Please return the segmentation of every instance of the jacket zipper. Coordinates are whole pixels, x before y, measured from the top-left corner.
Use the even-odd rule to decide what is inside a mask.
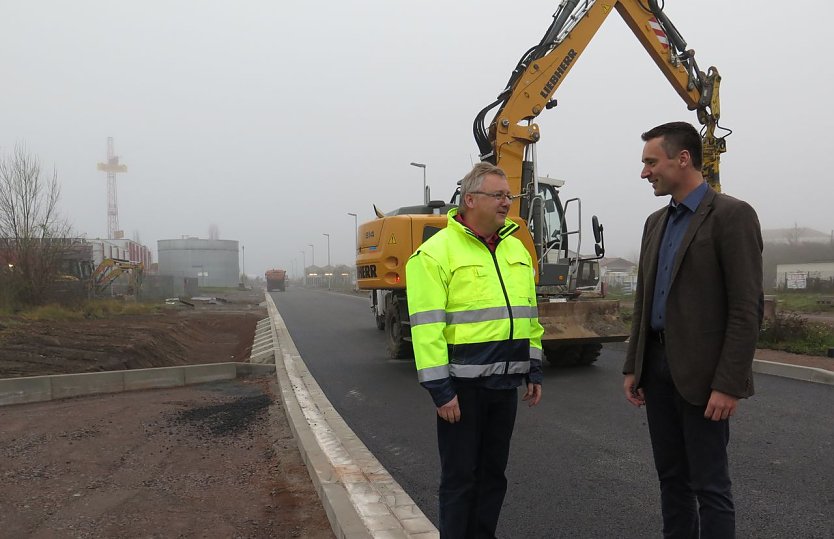
[[[509,316],[509,339],[512,340],[514,331],[514,321],[510,302],[502,276],[495,252],[490,249],[486,243],[482,241],[489,251],[492,257],[505,300]],[[509,364],[509,358],[505,362],[504,375],[508,374]],[[498,245],[496,243],[496,251]]]

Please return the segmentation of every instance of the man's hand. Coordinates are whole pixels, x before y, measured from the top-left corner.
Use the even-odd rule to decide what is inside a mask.
[[[625,396],[628,401],[635,406],[639,407],[645,405],[645,398],[642,388],[635,388],[636,381],[634,374],[626,374],[624,378],[623,389],[624,387]]]
[[[453,423],[460,421],[461,415],[459,404],[457,395],[447,403],[437,408],[437,414],[443,419],[448,422]]]
[[[530,401],[527,406],[531,407],[535,406],[540,402],[542,395],[542,388],[541,384],[527,383],[527,390],[525,394],[522,398],[523,401]]]
[[[734,414],[737,407],[738,399],[735,397],[716,390],[712,390],[704,415],[705,418],[714,421],[726,420]]]

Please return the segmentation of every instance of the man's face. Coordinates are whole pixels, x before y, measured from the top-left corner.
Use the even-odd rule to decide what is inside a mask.
[[[508,181],[499,175],[489,174],[484,179],[478,193],[467,194],[465,202],[467,207],[466,217],[473,225],[480,228],[479,233],[490,234],[503,227],[512,201],[505,196],[499,199],[488,195],[501,194],[509,195],[510,191]]]
[[[648,140],[645,144],[642,156],[643,168],[640,177],[648,180],[653,187],[655,196],[672,195],[682,183],[684,178],[684,165],[686,156],[680,155],[687,153],[682,151],[669,158],[662,146],[663,137],[658,137]]]

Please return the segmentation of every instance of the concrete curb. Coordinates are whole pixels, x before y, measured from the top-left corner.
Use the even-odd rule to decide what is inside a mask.
[[[208,382],[233,379],[239,377],[272,374],[276,368],[272,365],[258,365],[242,363],[227,362],[223,363],[89,373],[54,375],[0,379],[0,406],[47,401],[66,398],[138,390],[175,387]]]
[[[830,385],[834,385],[834,372],[823,369],[761,360],[756,359],[753,364],[753,371],[757,373],[771,375],[798,380],[818,383]]]
[[[753,364],[753,369],[754,373],[763,374],[804,381],[819,383],[830,385],[834,385],[834,371],[830,371],[818,368],[754,359]],[[606,346],[616,350],[626,351],[627,347],[627,343],[608,343]]]
[[[340,538],[366,538],[383,539],[394,538],[435,539],[439,537],[437,530],[408,495],[347,425],[330,403],[302,360],[270,295],[266,294],[267,306],[272,322],[276,345],[276,373],[286,414],[311,477],[321,499],[335,535]]]

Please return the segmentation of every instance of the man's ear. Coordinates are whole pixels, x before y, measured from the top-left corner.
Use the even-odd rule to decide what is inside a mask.
[[[691,156],[688,150],[681,150],[678,157],[679,163],[680,168],[686,168],[691,162]]]

